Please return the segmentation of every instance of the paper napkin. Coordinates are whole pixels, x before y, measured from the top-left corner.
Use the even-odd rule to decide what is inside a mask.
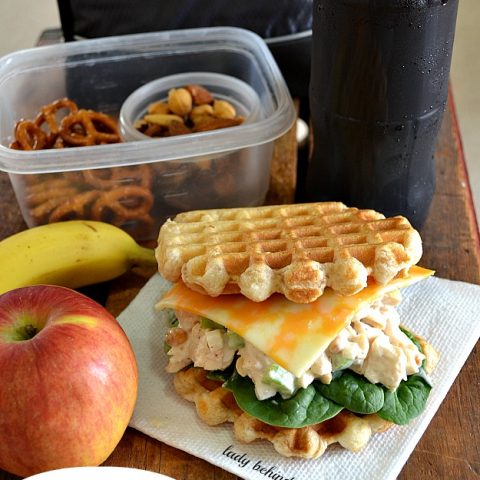
[[[289,459],[280,456],[268,441],[257,441],[251,444],[243,444],[234,439],[231,423],[210,428],[198,418],[193,404],[182,399],[174,391],[172,375],[165,372],[167,358],[163,348],[163,338],[166,326],[160,314],[154,310],[154,305],[171,285],[157,274],[151,278],[137,296],[118,318],[131,342],[137,358],[139,370],[139,395],[130,426],[156,439],[194,455],[246,479],[262,480],[353,479],[362,478],[388,480],[397,476],[443,400],[480,335],[480,286],[436,278],[430,278],[403,290],[403,300],[399,307],[402,323],[430,342],[440,353],[440,361],[431,377],[434,387],[431,392],[426,409],[421,415],[404,427],[395,427],[384,433],[373,435],[365,449],[355,454],[342,449],[329,447],[324,455],[316,460]]]

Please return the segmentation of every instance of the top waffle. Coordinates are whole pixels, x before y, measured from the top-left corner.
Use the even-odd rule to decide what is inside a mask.
[[[372,210],[360,210],[335,202],[285,205],[247,208],[218,209],[188,212],[177,215],[173,221],[169,220],[161,227],[156,254],[160,274],[169,281],[183,280],[190,288],[212,296],[230,293],[240,293],[254,301],[263,301],[277,291],[296,303],[307,303],[316,300],[328,286],[342,295],[352,295],[362,290],[370,276],[383,285],[398,275],[408,273],[409,267],[417,263],[422,254],[421,238],[406,219],[400,216],[388,218]]]

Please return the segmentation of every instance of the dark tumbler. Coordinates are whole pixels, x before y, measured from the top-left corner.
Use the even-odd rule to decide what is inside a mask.
[[[313,31],[310,88],[310,112],[313,131],[313,149],[308,168],[305,191],[308,200],[335,200],[361,208],[372,208],[387,215],[404,215],[418,228],[425,221],[435,188],[435,168],[433,155],[437,136],[447,101],[449,75],[455,28],[458,0],[315,0],[313,8]]]

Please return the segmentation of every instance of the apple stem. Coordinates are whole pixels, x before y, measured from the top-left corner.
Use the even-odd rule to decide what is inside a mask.
[[[26,339],[30,339],[34,337],[38,332],[38,329],[32,325],[30,324],[28,324],[24,326],[24,334],[26,338]]]

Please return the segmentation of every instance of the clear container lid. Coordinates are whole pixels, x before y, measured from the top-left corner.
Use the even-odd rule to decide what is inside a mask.
[[[292,125],[296,116],[291,97],[280,71],[264,41],[257,35],[247,30],[229,27],[179,30],[113,37],[67,43],[19,51],[3,57],[0,61],[0,94],[2,101],[0,112],[0,170],[12,173],[40,173],[111,167],[198,157],[260,145],[272,141],[287,131]],[[123,102],[135,90],[147,83],[160,77],[190,71],[206,71],[233,76],[248,84],[258,95],[261,112],[258,121],[248,122],[232,129],[229,135],[218,135],[218,131],[197,133],[194,142],[185,142],[183,136],[164,138],[161,142],[137,141],[107,145],[34,151],[20,151],[8,148],[15,123],[22,118],[33,118],[41,106],[65,96],[77,102],[80,108],[89,108],[118,116]]]

